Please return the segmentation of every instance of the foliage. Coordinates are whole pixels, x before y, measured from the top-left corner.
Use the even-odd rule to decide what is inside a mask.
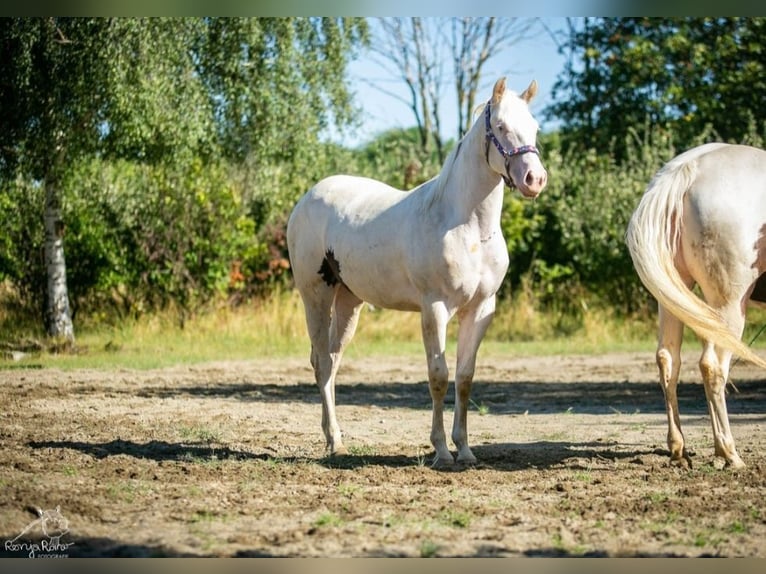
[[[627,223],[647,184],[656,170],[675,153],[671,143],[660,132],[652,131],[642,143],[634,139],[626,143],[626,160],[619,165],[610,154],[598,154],[592,150],[585,153],[565,152],[543,143],[548,150],[543,159],[549,174],[549,183],[542,195],[534,202],[527,202],[515,197],[506,200],[507,206],[503,216],[503,226],[511,257],[509,280],[502,293],[506,296],[512,291],[531,290],[540,306],[556,308],[567,314],[580,315],[584,306],[595,304],[609,306],[628,314],[646,306],[647,298],[633,269],[623,238]]]
[[[120,292],[122,302],[132,311],[172,304],[188,311],[226,287],[234,260],[260,278],[274,251],[260,235],[283,216],[287,206],[308,183],[295,173],[313,177],[322,166],[315,162],[320,133],[332,120],[342,129],[354,116],[350,93],[343,79],[346,65],[357,46],[366,41],[366,22],[356,18],[31,18],[0,21],[0,121],[0,198],[14,208],[14,220],[0,242],[0,276],[11,278],[29,305],[40,305],[45,298],[45,267],[39,262],[41,201],[36,196],[43,181],[60,228],[66,228],[72,300],[99,304]],[[279,274],[283,267],[276,266],[267,275]],[[66,216],[58,220],[62,205]]]
[[[37,316],[45,298],[44,234],[41,214],[48,168],[53,165],[60,196],[71,300],[81,322],[94,321],[106,315],[137,317],[162,310],[178,311],[182,324],[200,309],[224,301],[235,305],[287,289],[290,278],[284,226],[295,201],[318,180],[338,172],[372,177],[401,189],[410,189],[436,175],[442,167],[437,151],[424,152],[417,127],[387,131],[356,150],[321,141],[323,130],[334,122],[342,128],[354,125],[354,105],[344,78],[345,65],[367,38],[365,22],[354,19],[302,18],[260,19],[123,19],[42,19],[0,21],[0,35],[5,41],[0,88],[0,206],[6,216],[0,238],[0,281],[13,293],[13,303]],[[715,138],[762,145],[764,132],[756,112],[762,104],[759,40],[763,31],[762,18],[590,19],[569,38],[573,59],[556,90],[572,92],[549,109],[563,120],[561,131],[539,138],[550,184],[533,203],[508,190],[501,221],[512,265],[500,293],[501,304],[521,311],[527,319],[510,336],[521,339],[537,322],[541,333],[570,334],[585,326],[594,309],[605,308],[618,317],[635,317],[654,305],[636,276],[622,238],[627,222],[653,173],[680,150]],[[67,160],[51,163],[57,145]]]
[[[207,33],[199,37],[195,45],[199,61],[198,72],[206,86],[216,121],[217,134],[225,157],[239,161],[251,161],[256,168],[267,165],[300,163],[304,157],[310,158],[322,132],[333,121],[341,128],[354,119],[351,94],[344,80],[347,62],[367,39],[366,20],[355,18],[293,18],[214,18],[206,20]]]
[[[690,142],[710,127],[723,141],[741,141],[766,104],[766,19],[758,17],[713,18],[709,17],[657,18],[638,17],[634,18],[586,18],[583,25],[572,29],[565,49],[571,54],[566,67],[553,89],[553,102],[546,112],[563,122],[562,139],[565,148],[594,149],[602,153],[611,150],[620,161],[625,157],[630,130],[636,130],[640,139],[644,138],[646,128],[663,129],[672,134],[677,147],[682,150],[690,147]]]
[[[381,180],[399,189],[409,190],[437,175],[442,167],[437,150],[425,151],[419,142],[419,133],[416,127],[403,130],[395,129],[386,131],[356,152],[356,169],[359,174]],[[445,148],[447,152],[455,143],[450,141]]]

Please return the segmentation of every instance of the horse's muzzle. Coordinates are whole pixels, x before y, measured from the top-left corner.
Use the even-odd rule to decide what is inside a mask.
[[[517,186],[522,195],[527,198],[535,198],[540,194],[547,184],[547,173],[546,169],[538,170],[529,169],[526,173],[522,184]]]

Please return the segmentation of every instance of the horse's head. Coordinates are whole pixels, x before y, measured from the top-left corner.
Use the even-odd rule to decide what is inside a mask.
[[[487,162],[494,171],[501,175],[509,187],[516,187],[524,197],[535,198],[547,184],[547,173],[542,163],[535,143],[539,125],[530,112],[528,105],[537,93],[537,83],[533,80],[520,96],[506,88],[506,78],[500,78],[495,84],[492,97],[485,106],[484,117],[486,144],[485,154]]]

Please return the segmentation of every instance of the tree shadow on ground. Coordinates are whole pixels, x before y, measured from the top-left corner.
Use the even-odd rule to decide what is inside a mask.
[[[119,439],[106,442],[62,441],[49,440],[28,442],[28,446],[34,449],[69,449],[81,452],[97,459],[101,459],[118,455],[127,455],[135,458],[162,461],[204,462],[214,460],[266,460],[270,458],[267,454],[259,454],[206,443],[181,442],[177,443],[153,440],[142,443]]]
[[[229,462],[256,460],[279,464],[297,464],[316,463],[329,469],[350,470],[375,466],[395,468],[418,467],[432,468],[433,452],[414,455],[398,454],[353,454],[313,458],[305,456],[284,456],[233,449],[223,446],[153,441],[142,443],[119,439],[106,442],[65,441],[33,441],[26,444],[32,449],[66,449],[75,450],[97,459],[123,455],[135,458],[159,461],[175,461],[187,464],[206,464],[212,461]],[[480,461],[474,465],[466,465],[461,463],[432,469],[441,472],[461,472],[472,470],[490,469],[510,472],[536,468],[542,469],[566,465],[571,460],[597,460],[612,464],[622,460],[637,460],[646,455],[654,454],[667,455],[664,451],[619,443],[597,441],[591,442],[537,441],[529,443],[499,443],[474,446],[472,450]]]
[[[641,382],[603,382],[475,381],[472,389],[471,400],[474,406],[485,406],[494,414],[541,414],[575,412],[581,414],[666,413],[662,391],[657,383]],[[282,384],[222,381],[203,384],[156,386],[148,386],[137,390],[111,386],[84,387],[73,392],[125,395],[166,399],[186,396],[233,399],[268,404],[293,402],[320,405],[319,391],[314,383]],[[336,385],[336,405],[431,410],[431,401],[427,382],[392,382],[377,383],[345,383]],[[737,381],[736,389],[730,386],[727,398],[729,413],[733,415],[766,413],[766,384],[759,380]],[[678,385],[679,408],[682,415],[708,414],[703,386],[697,383]],[[445,400],[446,407],[454,405],[454,391],[451,387]]]

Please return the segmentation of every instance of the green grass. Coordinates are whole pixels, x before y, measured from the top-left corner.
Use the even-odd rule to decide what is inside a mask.
[[[45,352],[30,355],[22,360],[0,359],[0,368],[11,369],[26,367],[71,369],[78,368],[109,369],[122,368],[140,370],[219,361],[293,357],[308,360],[310,348],[301,301],[296,292],[289,292],[234,310],[225,307],[187,319],[182,328],[173,314],[149,316],[112,325],[101,316],[82,320],[76,326],[76,352],[56,354]],[[656,344],[656,317],[629,320],[617,317],[607,311],[589,309],[577,319],[579,328],[558,333],[553,326],[560,321],[560,314],[535,310],[519,302],[501,302],[494,320],[481,346],[480,357],[502,356],[506,357],[581,354],[600,354],[610,352],[642,352],[653,354]],[[423,359],[419,314],[364,308],[357,332],[346,353],[351,358],[394,355],[419,360]],[[449,324],[447,352],[450,361],[456,357],[457,319]],[[5,341],[29,339],[24,333],[6,334],[2,335]],[[755,316],[754,330],[766,314]],[[755,346],[766,344],[766,334]],[[0,323],[7,324],[3,319],[0,307]]]
[[[339,516],[332,512],[326,512],[319,515],[315,520],[313,524],[315,528],[340,526],[344,524],[344,520]]]
[[[183,426],[179,430],[179,434],[182,439],[186,441],[205,443],[209,444],[222,442],[222,438],[220,432],[202,426],[188,427]]]
[[[420,547],[420,554],[421,558],[428,558],[435,557],[440,549],[439,545],[430,539],[425,539],[427,540],[422,541]]]

